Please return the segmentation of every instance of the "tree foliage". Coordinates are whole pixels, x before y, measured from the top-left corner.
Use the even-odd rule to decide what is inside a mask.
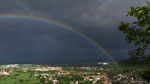
[[[129,10],[128,8],[128,15],[127,13],[126,17],[132,17],[136,18],[136,20],[129,23],[121,22],[121,23],[118,28],[118,30],[122,32],[126,35],[126,39],[128,43],[134,44],[136,47],[137,48],[133,50],[128,54],[131,55],[131,59],[133,56],[134,58],[139,57],[150,57],[150,53],[146,53],[149,51],[150,47],[150,2],[147,1],[147,5],[146,6],[142,5],[144,6],[132,7],[131,6]]]

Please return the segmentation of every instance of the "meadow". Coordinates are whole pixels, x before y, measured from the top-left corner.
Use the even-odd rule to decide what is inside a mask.
[[[18,72],[14,74],[10,74],[9,76],[0,76],[0,84],[38,84],[39,83],[39,79],[38,81],[37,77],[31,75],[31,72]]]

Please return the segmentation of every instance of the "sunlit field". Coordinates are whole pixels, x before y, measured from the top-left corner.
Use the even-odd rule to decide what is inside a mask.
[[[28,72],[24,73],[26,72],[22,73],[24,72],[17,72],[12,74],[11,74],[8,76],[0,76],[0,84],[36,84],[40,81],[34,76],[30,77],[30,74],[32,73]]]

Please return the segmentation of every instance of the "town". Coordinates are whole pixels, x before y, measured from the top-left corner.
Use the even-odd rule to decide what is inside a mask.
[[[23,65],[16,64],[13,64],[9,65],[1,65],[0,68],[0,84],[148,84],[148,82],[146,80],[142,79],[140,75],[135,71],[130,71],[126,70],[122,71],[116,70],[115,66],[114,68],[113,68],[108,65],[104,65],[96,67],[97,66],[92,66],[74,67],[69,67],[53,66],[43,65],[39,65],[21,64]]]

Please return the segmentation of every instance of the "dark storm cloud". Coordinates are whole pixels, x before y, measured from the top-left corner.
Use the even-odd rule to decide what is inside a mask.
[[[120,23],[120,21],[129,21],[134,19],[126,19],[123,17],[127,14],[127,9],[131,6],[140,6],[146,4],[144,0],[42,0],[44,1],[38,0],[0,0],[0,14],[20,14],[37,16],[54,19],[55,20],[62,23],[67,24],[80,31],[90,37],[105,48],[105,49],[109,51],[111,55],[115,57],[117,60],[121,60],[127,58],[127,53],[130,47],[127,45],[123,35],[117,29],[117,27]],[[59,30],[55,30],[55,26],[41,23],[35,24],[38,22],[32,22],[21,20],[22,21],[10,20],[0,20],[1,25],[0,37],[1,39],[0,44],[5,49],[0,49],[2,53],[1,52],[1,56],[6,55],[5,59],[16,61],[20,60],[25,61],[17,56],[22,55],[27,60],[29,60],[25,62],[35,61],[36,64],[39,59],[43,62],[48,63],[49,61],[54,61],[57,57],[59,61],[67,60],[74,61],[72,60],[80,61],[84,60],[93,61],[100,58],[95,57],[98,56],[105,57],[100,59],[105,59],[107,58],[92,45],[88,42],[86,42],[77,35],[72,34]],[[9,59],[11,58],[7,52],[10,48],[10,54],[15,55],[17,54],[16,59]],[[26,56],[30,54],[30,56],[35,56],[38,60],[34,60],[32,57]],[[15,45],[18,45],[18,48],[14,48],[17,50],[11,51]],[[56,56],[51,56],[51,59],[48,59],[50,53]],[[14,53],[19,50],[19,53]],[[28,53],[24,52],[28,50]],[[86,53],[90,51],[92,53]],[[44,57],[42,55],[44,51]],[[61,59],[60,55],[63,55]],[[4,63],[4,60],[0,60]],[[20,53],[26,53],[27,54],[22,54]],[[94,56],[92,59],[91,55]],[[54,28],[50,28],[48,27],[54,27]],[[77,51],[75,55],[75,51]],[[19,38],[19,43],[18,41]],[[87,56],[82,56],[85,55]]]
[[[0,51],[0,55],[2,59],[1,63],[8,63],[6,62],[13,63],[47,63],[45,64],[52,63],[63,63],[61,62],[71,63],[79,61],[81,62],[84,61],[95,61],[93,62],[101,60],[100,57],[103,56],[103,60],[106,60],[109,59],[106,57],[95,47],[89,42],[88,42],[82,38],[78,35],[74,33],[67,31],[60,27],[56,26],[52,24],[48,24],[42,23],[44,24],[39,24],[39,22],[33,22],[21,20],[13,20],[13,22],[10,20],[8,20],[6,24],[5,20],[3,23],[3,20],[0,20],[1,24],[0,38],[1,38],[0,44],[1,46]],[[25,24],[20,24],[23,23]]]

